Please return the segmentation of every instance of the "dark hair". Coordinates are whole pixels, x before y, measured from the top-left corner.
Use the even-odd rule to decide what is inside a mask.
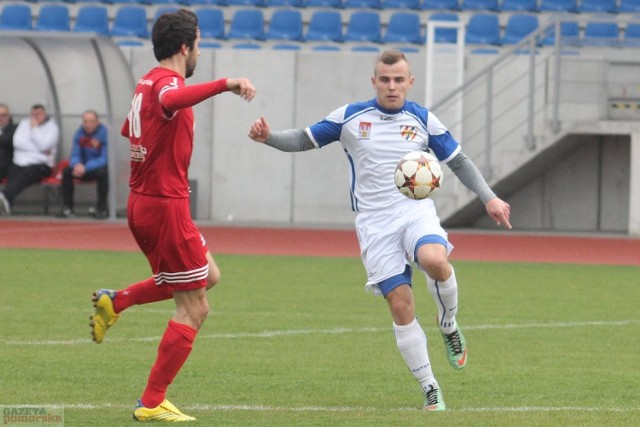
[[[31,110],[35,110],[38,109],[45,110],[46,112],[44,105],[40,104],[34,104],[33,106],[32,104]]]
[[[194,13],[186,9],[181,9],[175,12],[163,13],[156,21],[152,30],[152,39],[154,55],[157,60],[160,61],[171,57],[180,51],[183,44],[192,49],[196,40],[198,28],[198,18]]]

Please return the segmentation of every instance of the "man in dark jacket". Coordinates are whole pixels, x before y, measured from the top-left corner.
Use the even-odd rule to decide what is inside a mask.
[[[8,169],[13,157],[13,136],[17,125],[13,123],[13,122],[9,108],[4,104],[0,104],[0,181],[7,177]]]

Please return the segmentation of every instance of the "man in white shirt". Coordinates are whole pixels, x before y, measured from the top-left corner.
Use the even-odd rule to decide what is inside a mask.
[[[40,104],[32,105],[30,117],[22,120],[19,124],[13,136],[13,144],[14,148],[13,161],[9,169],[7,184],[0,194],[0,214],[9,215],[14,198],[21,192],[28,187],[39,182],[50,175],[55,163],[60,130],[58,126],[47,114],[44,106]]]
[[[351,179],[351,205],[356,214],[355,225],[367,278],[366,288],[376,295],[383,295],[391,313],[396,344],[410,371],[418,382],[424,394],[424,411],[441,411],[446,409],[441,390],[430,365],[426,336],[415,315],[415,304],[411,284],[413,263],[425,273],[428,288],[438,307],[437,323],[443,338],[449,363],[455,369],[463,369],[467,362],[467,345],[456,320],[458,305],[457,279],[447,256],[453,247],[440,223],[432,199],[410,200],[397,191],[394,181],[394,170],[399,159],[409,151],[429,151],[448,166],[462,183],[477,194],[484,204],[488,214],[497,224],[510,228],[510,206],[493,193],[477,169],[442,123],[428,109],[405,99],[414,82],[408,60],[402,52],[390,50],[379,55],[371,81],[377,97],[367,101],[348,104],[335,110],[322,120],[304,129],[273,131],[262,116],[251,125],[248,136],[256,141],[286,152],[296,152],[319,148],[337,141],[341,143],[347,156]]]

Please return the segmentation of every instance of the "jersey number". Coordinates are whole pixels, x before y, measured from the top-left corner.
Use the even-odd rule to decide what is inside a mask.
[[[141,125],[140,113],[142,102],[142,93],[136,93],[132,99],[131,108],[128,114],[129,128],[129,136],[132,136],[136,138],[140,138],[142,130]]]

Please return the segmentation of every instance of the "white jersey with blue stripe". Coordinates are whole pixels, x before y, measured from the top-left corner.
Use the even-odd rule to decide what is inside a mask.
[[[351,174],[351,195],[352,209],[357,212],[383,209],[409,200],[398,191],[394,182],[394,174],[397,163],[403,155],[411,151],[430,151],[442,162],[447,162],[460,152],[460,146],[436,116],[415,102],[406,101],[404,107],[398,110],[387,110],[380,106],[375,98],[369,101],[348,104],[333,111],[324,119],[308,127],[306,132],[318,149],[335,141],[340,141],[347,156]],[[429,198],[422,202],[433,203]]]

